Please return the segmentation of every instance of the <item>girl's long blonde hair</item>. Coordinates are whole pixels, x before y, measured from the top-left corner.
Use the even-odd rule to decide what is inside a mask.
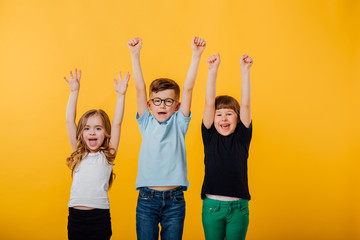
[[[70,168],[72,172],[72,177],[76,167],[81,163],[82,159],[86,157],[90,151],[87,146],[83,137],[83,132],[89,118],[93,116],[99,116],[102,120],[104,127],[105,131],[105,137],[104,141],[99,150],[103,152],[109,165],[114,165],[115,155],[116,157],[116,151],[114,148],[110,148],[111,126],[110,120],[107,114],[103,110],[99,109],[100,110],[89,110],[81,117],[77,126],[76,135],[77,141],[76,145],[76,149],[66,160],[66,165]],[[115,178],[115,175],[112,170],[109,180],[109,188],[111,187],[112,183]]]

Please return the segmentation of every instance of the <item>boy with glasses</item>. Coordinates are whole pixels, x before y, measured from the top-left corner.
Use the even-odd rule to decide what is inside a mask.
[[[136,188],[139,192],[136,214],[136,228],[138,240],[151,239],[159,239],[159,222],[161,226],[161,240],[173,240],[182,239],[183,227],[185,215],[185,203],[183,191],[190,185],[187,176],[187,169],[185,143],[185,137],[191,117],[190,109],[193,89],[201,56],[205,48],[206,43],[202,38],[193,37],[191,44],[193,52],[191,64],[184,85],[180,104],[179,100],[180,90],[178,85],[175,81],[165,78],[156,79],[150,84],[149,95],[151,100],[147,101],[146,88],[142,73],[140,62],[140,51],[143,41],[139,38],[134,38],[127,43],[131,54],[137,101],[137,119],[142,137],[142,143],[138,163],[138,173],[136,183]]]

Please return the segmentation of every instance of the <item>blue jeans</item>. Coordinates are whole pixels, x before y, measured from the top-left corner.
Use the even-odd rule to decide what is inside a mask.
[[[167,191],[157,191],[144,187],[140,188],[136,211],[136,224],[137,240],[157,240],[159,237],[159,222],[161,226],[161,240],[181,240],[182,238],[185,215],[185,200],[183,190],[186,188],[181,186],[175,189]]]

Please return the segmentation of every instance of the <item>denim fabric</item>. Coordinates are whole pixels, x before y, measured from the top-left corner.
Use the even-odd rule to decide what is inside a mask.
[[[179,187],[175,189],[167,191],[158,191],[150,189],[146,187],[141,187],[139,190],[139,194],[136,211],[136,222],[137,240],[157,240],[159,237],[159,222],[161,226],[161,240],[181,240],[182,238],[185,215],[185,200],[183,191],[186,187]]]
[[[203,201],[202,218],[203,226],[206,240],[224,240],[225,236],[227,240],[243,240],[245,239],[249,223],[249,215],[248,200],[242,199],[235,201],[222,201],[205,198]]]

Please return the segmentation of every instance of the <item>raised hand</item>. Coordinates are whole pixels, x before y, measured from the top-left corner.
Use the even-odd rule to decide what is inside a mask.
[[[251,57],[246,54],[242,55],[240,59],[240,63],[241,71],[251,70],[250,69],[253,64],[253,61]]]
[[[191,46],[194,54],[198,56],[202,56],[200,55],[202,54],[204,50],[206,45],[206,41],[204,39],[197,37],[195,37],[192,39]]]
[[[78,91],[80,86],[81,71],[80,69],[78,73],[76,67],[75,69],[75,74],[74,76],[71,70],[70,73],[70,80],[68,80],[65,76],[64,78],[65,80],[68,84],[70,88],[70,90],[71,92]]]
[[[138,38],[133,38],[132,40],[128,41],[128,47],[129,49],[132,54],[139,54],[140,52],[140,50],[142,46],[142,39],[137,37]]]
[[[209,70],[217,70],[219,66],[220,62],[220,57],[218,52],[216,55],[213,55],[208,58],[207,61],[208,66]]]
[[[122,80],[121,72],[119,72],[119,79],[118,83],[116,79],[114,79],[115,89],[118,94],[125,95],[126,92],[128,87],[128,84],[130,76],[129,72],[128,71],[123,79]]]

